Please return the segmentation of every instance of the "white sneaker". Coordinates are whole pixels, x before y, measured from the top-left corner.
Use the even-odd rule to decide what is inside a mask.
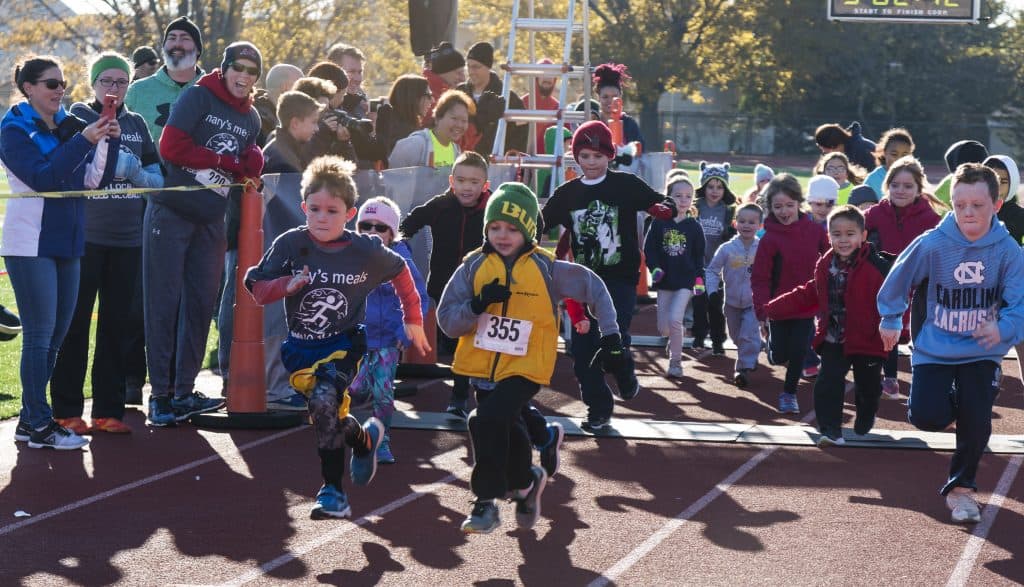
[[[81,448],[88,444],[90,441],[61,426],[54,421],[51,422],[44,430],[34,430],[31,434],[28,443],[29,448],[50,448],[58,450],[76,450]]]
[[[951,518],[954,523],[978,523],[981,519],[980,507],[970,491],[966,492],[960,492],[955,489],[946,495],[946,502],[951,511]]]
[[[667,376],[673,378],[681,378],[683,375],[681,364],[678,362],[672,361],[669,365],[667,372]]]

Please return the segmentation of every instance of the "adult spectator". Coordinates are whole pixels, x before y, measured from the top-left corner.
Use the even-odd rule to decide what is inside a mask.
[[[362,86],[364,72],[365,56],[361,50],[353,46],[341,43],[337,43],[328,51],[328,60],[343,68],[349,82],[342,89],[349,94],[355,94],[365,98],[366,94]],[[365,110],[359,117],[366,114]]]
[[[342,108],[344,102],[346,97],[346,89],[349,84],[349,79],[345,71],[338,65],[330,61],[322,61],[312,66],[308,72],[308,77],[317,78],[331,82],[335,87],[336,92],[330,98],[328,102],[329,107],[335,109]]]
[[[90,431],[129,433],[132,429],[123,422],[129,376],[134,377],[132,403],[141,403],[141,386],[145,378],[143,306],[134,299],[142,296],[141,277],[143,199],[141,194],[117,194],[87,199],[85,203],[85,241],[76,306],[67,335],[58,355],[51,387],[54,415],[61,425],[80,434]],[[159,157],[142,116],[125,109],[123,102],[131,72],[128,61],[118,53],[101,53],[90,65],[89,73],[93,91],[92,100],[74,104],[70,112],[88,123],[99,121],[105,96],[115,96],[118,102],[115,118],[121,129],[121,143],[113,179],[107,189],[161,188],[164,184]],[[83,386],[88,365],[90,327],[97,295],[99,299],[95,347],[91,372],[92,393],[91,426],[83,421],[84,399]],[[128,365],[141,367],[141,372],[128,372]]]
[[[523,96],[524,108],[532,110],[552,110],[556,111],[561,107],[558,99],[554,97],[554,92],[557,86],[557,77],[543,76],[535,79],[532,93]],[[536,123],[536,153],[545,153],[545,131],[554,123]],[[553,64],[552,59],[543,58],[538,61],[539,64]]]
[[[876,152],[877,144],[863,137],[860,123],[855,121],[847,129],[835,123],[821,125],[815,130],[814,140],[820,151],[824,154],[835,152],[843,152],[851,162],[862,167],[869,172],[877,166]]]
[[[272,134],[278,125],[278,119],[276,115],[277,101],[280,95],[286,91],[290,90],[295,81],[303,76],[301,69],[293,65],[287,64],[277,64],[269,69],[265,78],[266,89],[257,89],[254,98],[254,105],[261,119],[261,130],[257,142],[261,148],[270,140]],[[226,365],[222,363],[222,368]]]
[[[125,105],[130,111],[138,113],[146,120],[150,135],[155,142],[159,143],[163,128],[167,123],[172,106],[182,92],[195,84],[204,73],[197,63],[203,49],[202,37],[198,28],[186,17],[182,16],[169,23],[164,31],[162,48],[164,64],[155,74],[132,84],[125,95]]]
[[[433,102],[433,97],[429,89],[427,79],[419,75],[407,74],[399,77],[391,86],[387,102],[380,106],[376,125],[377,139],[389,157],[398,141],[421,129],[424,121],[430,113]]]
[[[54,364],[74,311],[80,275],[79,259],[84,253],[84,199],[23,197],[7,201],[0,248],[23,322],[20,373],[22,405],[14,439],[28,442],[30,447],[74,450],[88,442],[55,422],[46,395]],[[105,118],[89,124],[65,111],[62,102],[67,84],[59,63],[52,57],[33,57],[14,67],[14,83],[24,99],[11,107],[0,122],[0,159],[6,169],[10,190],[16,193],[68,191],[102,187],[113,178],[121,132],[117,121]]]
[[[601,119],[607,122],[612,119],[612,110],[615,99],[622,99],[624,85],[631,79],[627,72],[627,66],[622,64],[606,63],[595,68],[593,76],[594,87],[600,106]],[[623,134],[623,143],[627,144],[635,141],[640,143],[642,150],[646,152],[645,140],[641,133],[639,125],[633,117],[623,111],[621,115]]]
[[[464,93],[457,90],[449,90],[442,95],[434,111],[434,127],[415,132],[397,142],[389,158],[389,167],[393,168],[419,166],[425,166],[437,168],[451,167],[461,151],[458,142],[468,127],[470,117],[475,114],[475,103]]]
[[[264,157],[255,143],[260,127],[259,116],[252,105],[254,86],[262,71],[262,58],[257,48],[248,42],[237,42],[227,46],[220,67],[202,77],[196,85],[186,90],[175,104],[160,141],[160,152],[168,169],[167,186],[224,186],[186,192],[164,191],[152,195],[145,214],[143,255],[147,351],[152,389],[148,421],[159,427],[186,420],[194,414],[216,410],[223,405],[223,399],[208,398],[192,389],[200,367],[219,286],[226,243],[224,217],[231,184],[261,175]],[[173,367],[175,377],[173,391],[169,379]],[[173,353],[177,365],[169,364]]]
[[[331,80],[342,90],[342,97],[339,104],[331,107],[341,109],[354,119],[364,121],[352,127],[350,141],[356,156],[355,160],[359,169],[372,169],[377,161],[386,159],[387,154],[383,146],[378,143],[374,130],[377,115],[371,108],[361,84],[363,79],[365,56],[358,48],[344,45],[339,50],[330,52],[333,57],[330,61],[318,64],[310,70],[309,75]],[[339,68],[340,72],[331,71],[330,66]]]
[[[340,156],[350,161],[355,161],[356,155],[351,142],[351,132],[345,123],[350,117],[330,106],[346,95],[335,84],[325,79],[313,77],[305,77],[297,80],[294,86],[294,90],[304,93],[326,106],[320,118],[318,130],[309,146],[309,154],[311,159],[322,155],[335,155]]]
[[[458,86],[466,81],[465,60],[464,56],[448,42],[443,42],[424,57],[427,62],[423,70],[422,74],[427,80],[436,105],[443,93]],[[425,128],[431,126],[434,118],[429,113],[424,123]]]
[[[466,56],[467,82],[456,87],[471,97],[476,104],[476,115],[471,118],[470,125],[460,141],[460,147],[463,151],[472,150],[485,157],[491,156],[499,121],[504,113],[505,103],[502,97],[503,83],[491,69],[494,61],[494,47],[488,42],[478,42],[472,46]],[[529,129],[527,125],[510,124],[507,128],[503,153],[512,150],[526,152]],[[515,92],[510,92],[508,102],[512,109],[523,109],[523,102]]]
[[[146,46],[140,46],[133,51],[132,55],[133,71],[131,81],[136,81],[153,75],[159,67],[160,62],[158,54],[152,47]]]

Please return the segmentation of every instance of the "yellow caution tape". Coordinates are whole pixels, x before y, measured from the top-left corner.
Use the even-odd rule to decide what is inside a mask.
[[[184,192],[236,187],[245,187],[250,180],[244,183],[175,186],[156,188],[101,189],[91,190],[81,190],[54,192],[32,192],[10,193],[0,193],[0,199],[32,198],[36,197],[51,198],[82,197],[98,197],[115,195],[143,194],[163,191]]]

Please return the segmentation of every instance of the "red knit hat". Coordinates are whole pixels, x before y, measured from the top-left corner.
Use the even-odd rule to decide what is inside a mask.
[[[579,153],[583,148],[594,150],[605,155],[610,159],[615,158],[615,150],[613,145],[611,132],[608,126],[602,121],[589,121],[578,127],[573,136],[572,141],[571,148],[574,158],[579,159]]]

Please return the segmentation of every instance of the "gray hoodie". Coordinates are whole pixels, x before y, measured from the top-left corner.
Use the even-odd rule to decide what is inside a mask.
[[[751,269],[757,250],[759,239],[755,236],[748,248],[742,241],[738,234],[728,241],[720,246],[705,271],[705,282],[707,294],[715,293],[720,288],[720,284],[724,281],[725,291],[725,303],[730,306],[741,309],[753,306],[751,283]]]

